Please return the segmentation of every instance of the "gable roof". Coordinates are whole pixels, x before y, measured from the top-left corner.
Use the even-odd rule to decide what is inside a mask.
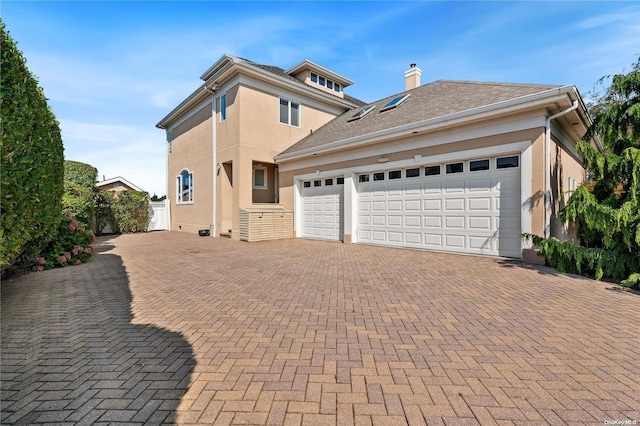
[[[108,185],[114,183],[119,182],[132,189],[139,192],[144,192],[143,190],[132,183],[123,178],[119,176],[117,177],[116,177],[101,181],[96,183],[96,187],[100,188],[100,187]]]
[[[384,98],[360,108],[354,108],[337,117],[276,156],[276,160],[282,160],[324,148],[328,145],[334,145],[338,150],[341,141],[347,142],[351,139],[403,126],[490,106],[541,93],[558,91],[574,87],[572,86],[463,81],[439,80],[407,91]],[[390,101],[405,94],[410,96],[395,108],[383,111],[383,107]],[[353,117],[369,106],[376,106],[373,110],[364,115],[360,119],[352,120]]]
[[[362,106],[364,102],[343,92],[344,98],[328,94],[318,88],[306,84],[281,68],[276,66],[261,64],[239,57],[228,55],[224,55],[199,77],[206,82],[202,84],[160,121],[155,126],[159,128],[166,128],[184,113],[210,95],[209,87],[222,82],[225,79],[231,69],[244,69],[248,72],[259,72],[287,85],[296,87],[301,90],[327,101],[334,103],[342,108],[350,108]]]

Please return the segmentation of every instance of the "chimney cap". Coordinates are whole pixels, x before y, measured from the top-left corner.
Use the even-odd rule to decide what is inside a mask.
[[[416,63],[411,63],[410,66],[411,68],[415,68],[416,67]]]

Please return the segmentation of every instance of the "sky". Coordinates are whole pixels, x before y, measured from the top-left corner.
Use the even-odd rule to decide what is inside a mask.
[[[412,62],[422,69],[422,84],[439,79],[555,84],[575,84],[586,99],[600,77],[629,71],[640,55],[640,2],[601,2],[411,1],[302,2],[244,1],[22,1],[2,0],[0,15],[10,34],[26,58],[29,69],[37,77],[53,111],[60,122],[67,159],[91,164],[98,169],[99,180],[121,176],[151,194],[166,195],[166,139],[164,131],[154,126],[201,83],[199,76],[225,53],[288,69],[307,58],[355,81],[345,92],[369,103],[404,90],[404,73]]]

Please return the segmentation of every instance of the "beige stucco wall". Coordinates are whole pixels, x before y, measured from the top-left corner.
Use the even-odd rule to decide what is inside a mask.
[[[200,229],[209,228],[213,223],[213,169],[216,174],[216,225],[218,233],[226,233],[231,230],[232,237],[239,238],[239,209],[257,203],[272,202],[276,197],[276,166],[273,162],[273,157],[333,118],[333,114],[309,106],[301,96],[289,99],[300,104],[300,128],[280,123],[279,118],[280,96],[240,84],[236,84],[225,92],[216,93],[216,99],[225,94],[227,98],[227,120],[220,121],[219,102],[216,100],[215,124],[217,153],[215,162],[221,166],[214,167],[212,131],[211,103],[205,106],[191,117],[172,129],[172,152],[168,157],[168,189],[171,202],[171,215],[172,229],[195,233]],[[176,204],[176,177],[185,167],[194,173],[194,203],[187,205]],[[256,162],[267,168],[268,190],[253,189],[253,166]]]
[[[576,225],[564,224],[560,217],[560,211],[565,207],[569,197],[569,178],[575,179],[578,186],[585,181],[585,171],[580,160],[576,157],[561,143],[552,135],[551,148],[552,166],[551,170],[552,194],[551,217],[551,235],[564,240],[576,241]]]
[[[170,200],[171,216],[171,230],[180,231],[195,233],[200,229],[208,229],[212,223],[213,194],[212,153],[212,129],[211,104],[209,103],[184,122],[172,129],[172,153],[168,155],[168,196]],[[176,179],[180,172],[185,168],[193,173],[194,185],[193,204],[176,204]]]
[[[525,130],[460,141],[452,143],[404,151],[392,152],[386,155],[390,162],[410,159],[417,155],[422,155],[423,161],[428,161],[428,157],[435,155],[524,141],[532,141],[532,192],[531,196],[532,206],[532,232],[537,233],[544,232],[544,147],[544,127]],[[325,171],[335,169],[353,168],[376,163],[379,155],[360,158],[356,160],[338,162],[288,171],[280,174],[280,203],[290,209],[294,209],[293,188],[295,175],[311,173],[318,169]],[[398,142],[409,142],[424,139],[427,145],[428,137],[422,136],[418,137],[407,138]],[[344,151],[344,155],[357,153],[358,149]],[[316,159],[322,162],[322,156],[318,155]],[[345,234],[345,242],[351,237]]]

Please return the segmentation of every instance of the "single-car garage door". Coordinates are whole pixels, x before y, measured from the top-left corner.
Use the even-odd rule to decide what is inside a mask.
[[[314,180],[309,180],[303,181],[302,190],[302,205],[303,209],[302,226],[302,237],[337,241],[341,241],[343,237],[344,227],[344,209],[343,205],[344,193],[344,177],[333,177]]]
[[[508,155],[494,158],[484,158],[362,174],[358,175],[358,213],[357,236],[359,242],[384,245],[414,247],[466,253],[514,257],[521,257],[520,227],[521,213],[519,155]]]

